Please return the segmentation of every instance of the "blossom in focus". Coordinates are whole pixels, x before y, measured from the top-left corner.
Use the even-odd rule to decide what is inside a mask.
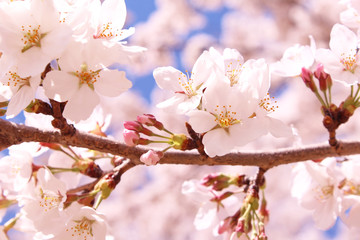
[[[195,131],[201,133],[206,133],[202,141],[205,147],[205,152],[211,157],[224,155],[228,153],[236,147],[242,146],[269,132],[276,137],[287,137],[291,136],[291,132],[290,128],[284,125],[280,120],[267,116],[275,111],[276,107],[267,93],[270,86],[270,78],[268,66],[263,58],[258,60],[249,60],[243,65],[247,66],[238,72],[234,71],[239,67],[229,68],[224,68],[230,63],[222,64],[224,67],[216,68],[213,79],[209,82],[203,96],[202,105],[202,110],[194,110],[188,113],[189,122]],[[237,57],[234,59],[239,59],[239,55],[232,51],[228,51]],[[216,66],[221,66],[221,59]],[[228,69],[232,75],[228,75]]]
[[[71,45],[59,60],[59,65],[62,70],[55,70],[48,73],[43,84],[45,90],[45,94],[50,98],[61,102],[68,101],[63,112],[64,117],[76,122],[87,119],[91,114],[96,106],[100,101],[99,95],[111,97],[115,97],[119,95],[130,88],[132,84],[125,76],[125,72],[115,70],[111,70],[105,67],[113,63],[113,52],[101,42],[95,40],[91,40],[84,44],[74,41]]]
[[[360,70],[359,66],[360,64],[358,43],[359,39],[356,34],[345,26],[340,24],[335,24],[332,29],[330,37],[330,44],[329,42],[330,49],[318,49],[316,53],[316,60],[323,64],[326,72],[330,74],[333,79],[348,85],[352,85],[359,82],[360,74]]]
[[[24,75],[19,75],[19,69],[16,65],[12,65],[10,59],[5,55],[0,58],[0,82],[4,85],[9,87],[11,92],[12,92],[12,96],[9,102],[6,113],[9,118],[13,117],[20,113],[20,111],[27,107],[30,103],[35,97],[36,90],[37,90],[41,80],[40,73],[34,76]],[[4,74],[1,77],[1,71]]]
[[[197,60],[195,63],[190,76],[187,72],[185,74],[178,70],[170,66],[166,67],[160,67],[155,69],[153,73],[155,79],[158,86],[162,89],[169,90],[175,93],[173,97],[162,102],[156,106],[160,108],[165,108],[170,111],[174,108],[178,114],[183,114],[198,107],[202,96],[202,92],[211,77],[213,62],[210,57],[208,51],[205,51]]]
[[[134,28],[127,30],[122,29],[125,23],[126,17],[126,6],[124,0],[106,0],[101,3],[100,1],[95,1],[92,7],[92,16],[91,20],[90,25],[95,30],[92,38],[99,39],[110,40],[116,42],[120,41],[134,33]]]

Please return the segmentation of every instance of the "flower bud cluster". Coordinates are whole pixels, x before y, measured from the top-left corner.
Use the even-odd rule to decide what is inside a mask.
[[[189,187],[190,183],[186,181],[183,186],[183,193],[190,194],[190,189],[198,192],[196,196],[199,197],[199,193],[208,192],[210,197],[208,198],[207,203],[203,203],[199,212],[202,216],[206,205],[210,203],[215,204],[217,214],[222,220],[217,226],[215,233],[233,237],[230,239],[236,239],[242,236],[252,240],[259,239],[265,240],[267,237],[265,233],[264,225],[269,217],[269,213],[266,207],[266,202],[263,189],[266,185],[259,183],[264,186],[258,186],[255,182],[244,175],[228,175],[221,173],[214,173],[206,176],[198,183],[202,186],[200,187]],[[246,194],[241,205],[241,206],[236,205],[240,202],[238,198],[239,192],[244,197],[243,193]],[[201,229],[204,224],[204,220],[198,223],[195,220],[195,224],[201,224]],[[260,199],[259,192],[261,190],[263,194]],[[236,202],[237,204],[232,205],[231,202]],[[224,211],[226,211],[226,216],[224,219]],[[235,210],[233,214],[229,210]],[[195,217],[198,219],[199,215]]]
[[[156,119],[154,115],[148,114],[144,114],[137,117],[137,121],[125,121],[123,133],[124,141],[127,146],[133,147],[139,145],[147,145],[151,143],[164,143],[168,145],[164,150],[158,151],[150,150],[141,156],[139,160],[148,165],[154,165],[164,156],[164,152],[171,148],[179,150],[187,150],[188,142],[192,140],[188,138],[183,134],[175,134],[166,129],[162,123]],[[146,127],[152,127],[161,132],[166,133],[163,135],[154,132]],[[151,139],[141,137],[141,134],[153,138]],[[162,140],[152,140],[156,137]]]
[[[313,92],[318,92],[318,89],[313,79],[314,77],[318,79],[320,91],[324,92],[331,89],[332,85],[332,79],[330,75],[324,71],[324,67],[322,64],[318,64],[318,65],[315,71],[313,72],[310,70],[306,68],[302,68],[301,77],[303,80],[306,86]]]

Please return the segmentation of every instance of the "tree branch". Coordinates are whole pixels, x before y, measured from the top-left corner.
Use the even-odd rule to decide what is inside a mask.
[[[351,155],[360,154],[360,142],[340,142],[340,148],[336,151],[327,144],[315,145],[298,148],[290,148],[264,152],[248,152],[230,153],[224,156],[212,158],[201,156],[195,152],[182,152],[180,151],[166,152],[159,163],[164,164],[208,165],[232,165],[257,166],[265,170],[280,165],[297,162],[328,157]],[[145,148],[129,147],[119,142],[106,138],[91,134],[76,131],[74,135],[63,135],[58,131],[44,131],[31,127],[17,124],[1,119],[0,120],[0,149],[1,151],[12,145],[19,144],[23,142],[42,142],[63,144],[72,146],[81,147],[121,156],[128,158],[134,165],[144,164],[139,159],[141,155],[147,151]]]

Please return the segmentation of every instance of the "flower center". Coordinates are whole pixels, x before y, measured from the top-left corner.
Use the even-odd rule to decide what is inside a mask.
[[[123,32],[118,29],[113,29],[112,26],[113,24],[110,22],[107,23],[99,26],[98,25],[97,33],[94,35],[93,36],[94,39],[107,39],[107,40],[111,39],[115,37],[121,36]]]
[[[80,220],[74,220],[75,226],[74,224],[71,228],[67,228],[66,230],[67,232],[71,232],[71,236],[76,239],[80,239],[81,238],[85,240],[90,239],[92,239],[93,235],[92,230],[92,225],[95,221],[96,220],[92,220],[85,218],[87,217],[84,217]]]
[[[230,81],[230,85],[231,87],[237,84],[239,80],[239,76],[242,69],[242,64],[240,64],[240,60],[237,60],[237,63],[236,61],[234,65],[233,62],[230,62],[226,67],[226,71],[225,75],[227,76]]]
[[[351,181],[347,180],[344,180],[343,185],[338,187],[341,188],[343,190],[345,195],[360,195],[360,185],[356,184]]]
[[[99,72],[100,74],[101,69],[95,71],[91,70],[89,70],[86,64],[82,64],[84,65],[81,65],[81,70],[73,73],[79,80],[79,85],[86,84],[92,89],[94,89],[94,88],[93,84],[97,81],[100,76]]]
[[[328,199],[333,196],[334,186],[332,185],[329,185],[325,186],[317,186],[319,187],[315,188],[316,194],[316,199],[320,201],[323,201]]]
[[[9,71],[6,75],[8,78],[7,86],[14,87],[18,87],[19,89],[23,86],[30,86],[30,81],[29,81],[31,77],[22,78],[15,72]]]
[[[270,95],[268,92],[267,94],[264,98],[260,100],[259,107],[264,109],[266,112],[270,113],[275,111],[278,107],[276,104],[277,104],[277,101],[272,102],[272,101],[274,98],[275,97],[270,97]]]
[[[41,47],[41,39],[47,34],[41,34],[40,31],[40,25],[35,26],[29,25],[27,27],[23,26],[21,28],[22,33],[22,37],[21,40],[22,40],[24,45],[21,51],[22,53],[35,46],[36,47]]]
[[[197,89],[194,89],[193,86],[193,79],[191,77],[190,78],[188,73],[186,70],[186,75],[182,73],[181,72],[181,76],[177,79],[179,80],[178,82],[181,87],[184,91],[179,93],[181,93],[186,94],[189,98],[198,94],[196,92]],[[194,75],[194,73],[190,73],[193,75]]]
[[[238,119],[235,117],[237,112],[231,111],[231,105],[228,105],[227,108],[224,104],[221,109],[219,105],[217,105],[215,110],[215,114],[212,114],[216,117],[215,121],[218,125],[219,126],[226,129],[230,127],[230,126],[241,122],[242,121]]]
[[[40,193],[40,196],[41,198],[39,202],[39,206],[46,212],[54,208],[56,208],[60,205],[62,198],[63,197],[59,194],[61,193],[56,194],[52,192],[46,192],[41,188],[39,189]]]
[[[358,59],[358,49],[355,49],[348,54],[343,53],[341,56],[340,62],[342,63],[344,67],[344,71],[349,71],[353,73],[354,73],[355,70],[357,66],[356,64]]]

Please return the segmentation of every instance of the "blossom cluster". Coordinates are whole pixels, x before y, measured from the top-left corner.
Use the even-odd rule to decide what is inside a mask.
[[[107,0],[102,3],[98,1],[50,1],[35,0],[31,1],[1,1],[0,8],[2,17],[0,21],[0,50],[2,54],[0,61],[0,79],[2,84],[8,87],[11,93],[6,112],[7,117],[14,117],[34,100],[38,89],[42,87],[47,98],[60,102],[67,102],[63,114],[65,118],[77,122],[88,118],[99,101],[100,96],[114,97],[129,89],[132,84],[126,77],[124,71],[119,71],[110,67],[115,63],[126,64],[130,63],[132,55],[141,52],[143,48],[127,46],[122,40],[133,33],[133,29],[123,29],[126,17],[126,9],[124,1]]]
[[[337,218],[340,216],[344,223],[351,228],[359,228],[359,223],[358,219],[359,211],[359,178],[357,172],[360,166],[358,157],[350,157],[344,159],[328,158],[319,162],[311,161],[300,163],[294,168],[294,181],[292,189],[292,195],[297,198],[301,206],[305,208],[313,211],[313,218],[317,227],[321,229],[328,229],[334,225]]]
[[[195,132],[204,134],[202,141],[204,145],[206,154],[211,157],[225,155],[232,150],[268,133],[276,137],[290,137],[292,133],[290,128],[283,124],[280,120],[273,118],[270,114],[274,112],[278,106],[269,93],[270,81],[270,73],[268,64],[262,59],[251,59],[245,62],[241,54],[235,49],[226,48],[222,55],[214,48],[203,52],[195,63],[191,73],[184,73],[172,67],[161,67],[155,69],[153,75],[159,87],[172,92],[173,97],[156,105],[160,108],[164,108],[168,111],[172,111],[178,114],[186,114],[189,118],[189,123]]]

